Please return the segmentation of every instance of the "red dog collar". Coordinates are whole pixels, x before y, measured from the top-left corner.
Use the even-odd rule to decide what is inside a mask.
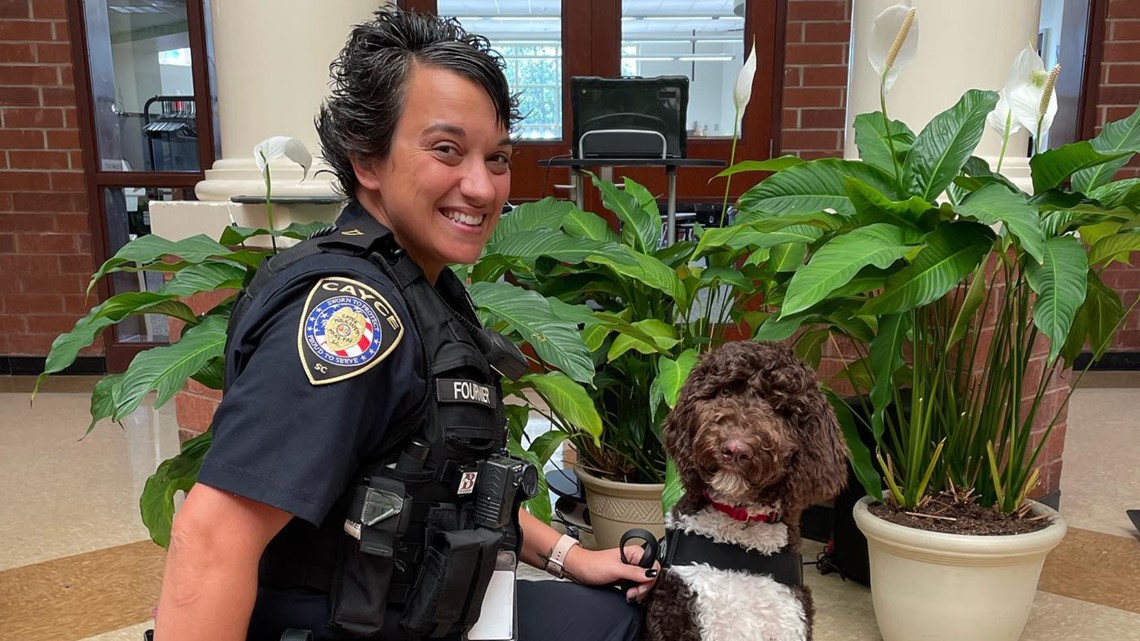
[[[713,508],[718,511],[729,516],[735,520],[746,523],[753,522],[775,523],[779,522],[780,518],[778,510],[773,510],[768,512],[754,513],[750,513],[746,508],[728,505],[712,500],[706,491],[705,497]]]

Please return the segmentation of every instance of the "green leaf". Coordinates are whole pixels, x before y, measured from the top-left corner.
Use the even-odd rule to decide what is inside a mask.
[[[1037,209],[1027,202],[1024,193],[1012,192],[1000,185],[990,184],[971,194],[956,210],[960,214],[970,216],[987,225],[1003,223],[1013,235],[1019,239],[1026,252],[1039,263],[1043,260],[1044,243],[1045,239]]]
[[[985,299],[987,289],[986,274],[986,265],[983,261],[977,268],[969,285],[965,296],[960,306],[945,347],[945,352],[950,353],[953,347],[965,337],[975,314]]]
[[[658,359],[658,375],[655,381],[659,382],[662,393],[663,399],[670,409],[674,408],[681,389],[692,370],[698,364],[698,355],[695,349],[686,349],[676,360],[663,356]]]
[[[147,479],[140,500],[140,511],[143,523],[147,528],[154,543],[164,548],[169,548],[171,529],[175,509],[174,500],[178,491],[188,492],[196,482],[202,463],[212,441],[212,432],[208,431],[183,443],[178,455],[161,463],[154,474]]]
[[[90,410],[91,420],[84,434],[89,434],[98,422],[113,415],[116,396],[122,379],[123,373],[108,374],[95,383],[90,400]]]
[[[702,285],[713,286],[722,283],[731,285],[740,291],[749,292],[753,290],[753,285],[752,281],[739,271],[735,269],[723,267],[710,267],[700,272],[700,281]]]
[[[575,322],[560,319],[552,310],[548,301],[538,293],[502,281],[491,283],[486,282],[474,283],[467,289],[479,311],[505,323],[535,349],[536,354],[545,362],[557,368],[574,380],[587,384],[593,380],[594,368],[590,353],[582,339]]]
[[[529,418],[530,408],[525,405],[505,404],[505,412],[507,419],[507,423],[509,436],[511,441],[521,441]],[[515,396],[524,401],[528,400],[520,392]]]
[[[187,263],[193,264],[200,263],[212,257],[222,257],[234,254],[230,250],[206,236],[201,234],[177,241],[171,241],[151,233],[125,244],[113,257],[106,261],[92,277],[87,290],[89,294],[96,282],[108,273],[115,271],[121,266],[130,263],[136,263],[145,266],[160,260],[166,256],[175,256]]]
[[[622,242],[642,253],[653,253],[660,243],[662,228],[661,219],[654,200],[652,212],[647,211],[643,198],[647,193],[643,187],[639,190],[635,187],[631,189],[630,184],[642,187],[626,177],[625,182],[627,191],[621,191],[614,185],[591,174],[591,179],[602,195],[605,207],[616,215],[622,222]]]
[[[181,302],[173,301],[171,295],[148,292],[127,292],[113,296],[94,308],[85,316],[77,321],[73,329],[57,337],[53,342],[45,363],[45,368],[36,383],[37,389],[47,375],[61,371],[74,362],[80,350],[92,344],[102,331],[128,317],[149,313],[162,313],[182,320],[192,325],[198,322],[197,317],[190,308]]]
[[[830,332],[824,329],[805,332],[797,338],[794,347],[794,353],[811,368],[818,370],[822,357],[822,349],[824,344],[826,344],[830,337]]]
[[[539,464],[539,470],[546,464],[561,445],[568,437],[566,433],[556,429],[552,429],[535,438],[531,445],[527,448],[529,452],[533,453]]]
[[[643,354],[650,354],[660,352],[665,353],[680,342],[673,326],[658,319],[645,319],[631,324],[652,338],[652,342],[644,340],[636,336],[623,333],[616,338],[607,355],[607,360],[611,362],[631,349]]]
[[[854,122],[855,140],[861,160],[878,168],[890,175],[894,175],[896,170],[887,137],[887,125],[881,111],[856,115]],[[915,139],[913,131],[903,122],[896,120],[890,120],[890,143],[894,148],[896,158],[901,168]]]
[[[1045,261],[1040,265],[1030,262],[1025,273],[1030,286],[1037,295],[1033,311],[1034,323],[1050,340],[1049,362],[1055,360],[1066,342],[1077,311],[1084,302],[1087,288],[1088,258],[1080,242],[1074,236],[1063,236],[1047,240],[1045,247]]]
[[[1086,169],[1094,168],[1119,159],[1126,159],[1131,156],[1131,152],[1103,154],[1099,152],[1087,141],[1079,141],[1048,150],[1033,156],[1030,162],[1034,192],[1040,193],[1059,186],[1074,173]]]
[[[262,236],[283,237],[301,240],[309,238],[312,234],[329,226],[328,222],[320,221],[304,222],[295,222],[283,229],[277,230],[271,230],[263,228],[254,228],[232,225],[226,227],[218,241],[222,244],[228,246],[237,246],[252,237]]]
[[[189,266],[177,273],[159,289],[159,293],[181,297],[188,297],[201,292],[213,291],[219,289],[242,289],[248,270],[240,266],[225,262],[207,262]]]
[[[1129,117],[1105,125],[1100,134],[1089,141],[1091,145],[1097,152],[1107,155],[1125,154],[1116,159],[1076,173],[1073,177],[1072,184],[1074,190],[1086,193],[1108,183],[1119,169],[1129,162],[1132,153],[1140,153],[1140,105]]]
[[[856,178],[893,199],[897,191],[890,176],[873,166],[862,162],[828,158],[804,162],[772,175],[743,194],[738,203],[738,208],[744,216],[760,211],[772,216],[779,216],[815,213],[830,209],[841,215],[852,215],[855,211],[844,184],[845,178]]]
[[[757,330],[752,338],[756,341],[773,341],[777,342],[785,340],[791,337],[807,319],[809,315],[801,313],[797,315],[790,315],[786,317],[769,316]]]
[[[902,224],[916,230],[925,231],[922,226],[922,218],[925,213],[933,208],[932,204],[916,196],[898,202],[888,199],[879,192],[861,181],[852,178],[845,181],[846,188],[858,215],[852,224],[857,225],[875,222],[887,222],[893,224]]]
[[[1119,222],[1113,221],[1105,221],[1103,222],[1089,225],[1085,225],[1078,228],[1079,236],[1084,243],[1091,247],[1095,247],[1097,243],[1103,239],[1114,235],[1120,232],[1123,225]],[[1091,265],[1096,263],[1090,260]]]
[[[796,244],[810,244],[824,235],[824,230],[810,225],[795,225],[772,231],[761,231],[762,225],[744,225],[710,229],[702,236],[694,253],[694,258],[702,256],[719,249],[726,248],[736,251],[746,248],[763,249],[789,243]]]
[[[992,247],[994,234],[987,226],[971,222],[942,223],[925,238],[926,245],[916,256],[912,264],[888,278],[886,287],[882,294],[873,298],[865,305],[860,314],[881,315],[897,313],[924,305],[943,296],[977,268]]]
[[[807,245],[800,242],[794,243],[786,243],[774,246],[770,249],[769,267],[777,273],[793,272],[800,268],[804,263],[807,253]]]
[[[671,457],[667,457],[666,464],[666,470],[662,500],[662,507],[663,513],[668,513],[684,494],[684,488],[680,478],[675,462]]]
[[[1113,260],[1122,255],[1129,255],[1134,251],[1140,251],[1140,232],[1127,232],[1110,235],[1099,239],[1093,245],[1087,257],[1088,263],[1093,266]]]
[[[212,316],[204,319],[199,325],[189,328],[178,342],[140,352],[132,361],[122,379],[113,417],[116,421],[121,420],[134,411],[148,392],[157,391],[154,407],[159,408],[184,386],[186,379],[199,371],[208,361],[223,356],[227,318],[219,316]]]
[[[910,195],[916,195],[928,202],[933,202],[952,182],[974,151],[984,131],[986,116],[994,109],[999,95],[992,91],[968,90],[953,107],[935,116],[916,138],[906,159],[902,181]]]
[[[874,381],[871,392],[873,411],[871,425],[876,444],[882,446],[882,435],[884,431],[884,418],[887,407],[891,404],[894,386],[894,375],[904,363],[904,346],[909,328],[909,316],[904,313],[888,315],[881,320],[879,333],[871,343],[869,359]]]
[[[917,233],[910,230],[885,223],[878,223],[856,229],[849,233],[835,237],[817,250],[808,263],[795,272],[788,285],[787,294],[781,309],[781,316],[793,314],[807,309],[847,283],[865,266],[870,265],[885,269],[910,252],[921,239]]]
[[[761,161],[745,161],[739,162],[723,170],[712,178],[720,178],[748,172],[774,172],[781,171],[802,163],[804,161],[792,155],[788,155]]]
[[[533,516],[547,524],[551,522],[552,510],[549,497],[549,487],[543,467],[533,452],[522,448],[521,443],[514,441],[509,441],[508,446],[510,454],[519,459],[526,461],[535,467],[538,473],[537,478],[537,490],[535,496],[523,503],[524,508]]]
[[[566,233],[577,237],[615,244],[620,242],[620,237],[611,230],[606,220],[592,213],[575,210],[565,217],[562,223],[562,227]]]
[[[1086,297],[1077,314],[1060,355],[1071,368],[1087,343],[1092,353],[1093,361],[1098,360],[1111,345],[1113,337],[1124,321],[1125,316],[1123,306],[1119,295],[1103,283],[1094,270],[1090,269],[1088,275],[1088,287]]]
[[[225,362],[223,357],[219,357],[211,360],[197,372],[191,376],[192,379],[210,389],[219,390],[223,389],[224,384]]]
[[[1133,178],[1113,182],[1091,190],[1087,195],[1101,203],[1105,206],[1113,208],[1122,207],[1134,212],[1140,212],[1140,178]]]
[[[570,425],[594,438],[596,444],[602,433],[602,421],[587,391],[578,383],[570,379],[560,372],[548,372],[541,374],[527,374],[520,382],[531,385],[547,403],[553,413]]]
[[[878,500],[882,500],[882,480],[871,459],[870,451],[861,438],[857,427],[855,418],[848,404],[831,389],[825,389],[825,393],[835,413],[843,433],[847,445],[849,461],[856,476],[864,490],[868,495]]]
[[[502,217],[487,244],[492,247],[498,242],[504,238],[510,237],[520,232],[544,229],[558,229],[567,217],[579,211],[572,202],[547,197],[537,202],[521,204]]]

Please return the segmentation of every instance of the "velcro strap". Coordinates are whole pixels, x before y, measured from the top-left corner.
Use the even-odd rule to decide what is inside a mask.
[[[799,553],[785,552],[768,555],[732,544],[718,542],[708,537],[696,534],[688,534],[681,530],[671,529],[666,534],[665,566],[679,566],[703,563],[718,569],[744,571],[753,574],[770,576],[779,583],[791,586],[803,585],[802,557]]]

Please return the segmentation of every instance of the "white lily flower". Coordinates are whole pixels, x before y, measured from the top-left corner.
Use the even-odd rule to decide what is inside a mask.
[[[887,8],[874,19],[868,57],[873,68],[882,80],[883,94],[889,92],[902,68],[913,60],[917,52],[918,29],[917,10],[901,3]]]
[[[303,170],[302,181],[306,177],[312,163],[312,155],[301,141],[293,137],[281,136],[273,136],[257,144],[253,150],[254,159],[264,179],[267,175],[269,163],[276,158],[285,157],[300,165]]]
[[[738,115],[743,114],[750,100],[757,66],[757,61],[755,47],[755,39],[754,37],[751,51],[737,77],[734,88],[733,97],[736,112]]]
[[[1015,122],[1029,131],[1035,138],[1044,135],[1050,128],[1057,111],[1057,99],[1053,89],[1060,66],[1056,66],[1051,72],[1045,70],[1043,61],[1032,46],[1028,46],[1018,54],[1013,64],[1004,92]]]
[[[1011,118],[1011,108],[1005,96],[1005,89],[1003,88],[999,93],[999,99],[994,109],[987,117],[987,125],[1000,136],[1004,138],[1007,134],[1006,129],[1007,121],[1010,128],[1007,135],[1012,135],[1021,131],[1022,127],[1016,119]]]

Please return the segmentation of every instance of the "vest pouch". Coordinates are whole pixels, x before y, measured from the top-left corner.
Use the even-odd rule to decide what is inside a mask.
[[[440,377],[435,382],[438,405],[439,423],[443,427],[449,458],[458,458],[462,460],[475,460],[484,458],[499,449],[502,430],[498,424],[498,412],[499,394],[495,385],[467,378]]]
[[[409,511],[403,482],[376,474],[356,488],[344,525],[346,535],[340,541],[330,592],[330,613],[329,626],[332,630],[356,637],[372,636],[380,633],[384,623],[388,593],[395,567],[396,546],[406,526]]]
[[[401,624],[406,631],[428,638],[439,638],[465,631],[473,625],[478,618],[487,587],[494,571],[502,535],[498,532],[484,529],[436,532],[427,547],[418,578],[405,608]]]

